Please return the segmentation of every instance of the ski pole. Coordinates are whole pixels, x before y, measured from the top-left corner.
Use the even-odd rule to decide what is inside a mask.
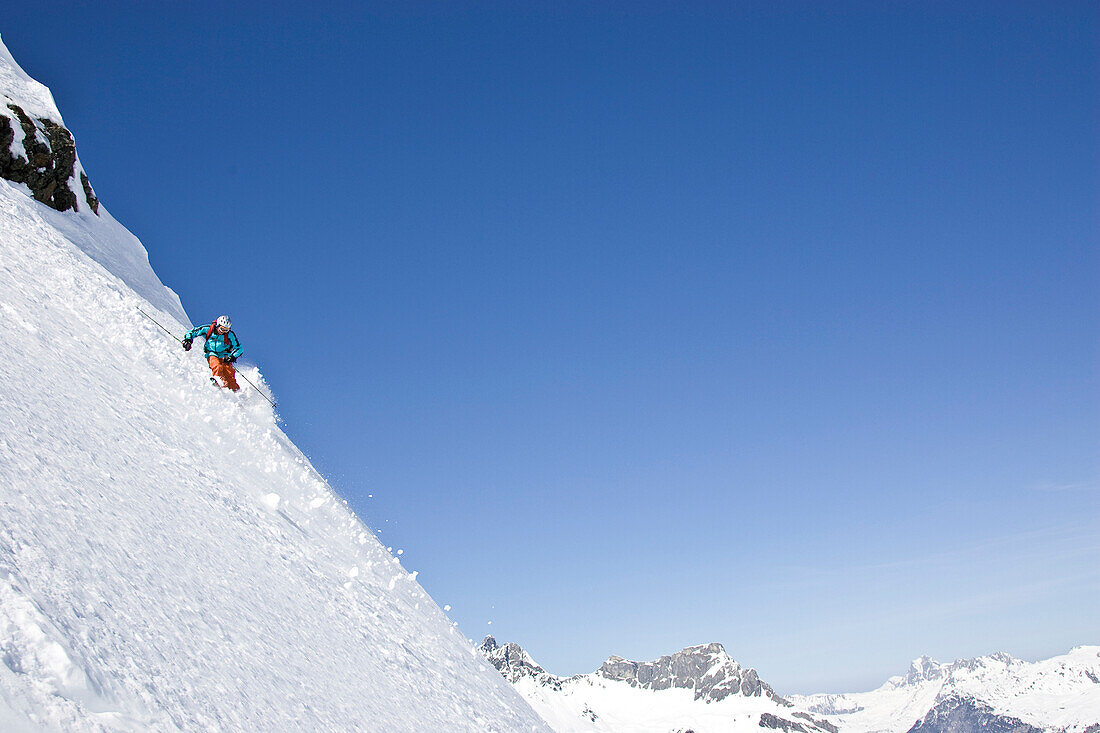
[[[236,375],[241,377],[243,379],[258,393],[263,397],[271,404],[273,408],[276,407],[275,403],[265,394],[260,390],[240,371],[236,371]]]
[[[178,342],[182,344],[182,340],[177,337],[162,325],[138,307],[139,312],[155,324],[171,337]]]

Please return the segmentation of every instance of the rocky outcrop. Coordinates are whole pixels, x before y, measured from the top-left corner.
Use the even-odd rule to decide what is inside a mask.
[[[809,722],[815,728],[832,733],[839,733],[839,728],[835,725],[824,719],[814,717],[808,713],[802,712],[793,712],[793,717],[801,718]]]
[[[19,105],[9,102],[6,106],[6,114],[0,114],[0,177],[28,186],[35,199],[59,211],[79,211],[82,199],[98,216],[99,202],[85,173],[79,169],[73,136],[65,127],[47,118],[32,118]]]
[[[1043,729],[1032,726],[1016,718],[998,714],[989,706],[973,698],[957,695],[951,695],[937,701],[928,713],[910,729],[908,733],[1043,733]]]
[[[760,679],[754,669],[744,669],[726,653],[721,644],[710,644],[686,648],[672,655],[663,656],[652,662],[635,662],[612,655],[596,673],[607,679],[621,681],[643,689],[661,690],[673,688],[692,689],[696,700],[711,702],[721,700],[732,694],[752,697],[767,696],[783,704],[789,704]]]
[[[838,728],[827,721],[820,720],[804,713],[794,713],[795,717],[802,718],[804,722],[793,721],[770,713],[762,713],[758,723],[759,727],[774,730],[781,730],[787,733],[838,733]]]
[[[810,729],[799,723],[785,719],[769,713],[764,713],[760,716],[759,727],[774,730],[781,730],[785,733],[810,733]]]
[[[515,643],[509,643],[499,646],[492,635],[486,637],[478,649],[509,682],[514,683],[525,677],[530,677],[540,684],[551,688],[557,691],[561,691],[562,685],[562,679],[549,673],[534,661],[532,657],[519,645]]]

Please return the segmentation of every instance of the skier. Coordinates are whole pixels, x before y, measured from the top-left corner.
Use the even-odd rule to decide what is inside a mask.
[[[205,340],[204,352],[212,372],[211,382],[220,387],[226,387],[235,392],[240,389],[236,381],[233,363],[240,357],[242,350],[236,335],[231,331],[231,319],[226,315],[220,315],[212,324],[195,327],[184,336],[182,344],[185,351],[190,351],[194,337],[202,336]]]

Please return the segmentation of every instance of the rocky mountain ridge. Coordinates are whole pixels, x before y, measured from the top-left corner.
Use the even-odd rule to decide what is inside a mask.
[[[782,698],[750,668],[741,667],[719,643],[692,646],[649,662],[639,662],[612,655],[593,673],[563,677],[550,674],[517,643],[498,644],[492,636],[487,636],[478,649],[558,731],[613,731],[648,730],[652,719],[675,721],[675,730],[689,731],[720,720],[724,726],[739,720],[753,728],[761,727],[796,733],[838,733],[834,725]],[[624,706],[621,699],[627,688],[634,703]],[[659,710],[666,699],[671,709]]]
[[[683,689],[693,690],[694,699],[709,702],[719,701],[730,695],[753,697],[767,696],[784,706],[790,706],[789,702],[774,693],[772,688],[761,680],[754,669],[746,669],[730,657],[721,644],[711,643],[682,649],[674,654],[663,656],[651,662],[639,662],[612,655],[593,673],[607,680],[623,682],[635,688],[652,690]],[[479,649],[510,682],[526,677],[533,679],[540,683],[560,688],[563,681],[587,676],[559,677],[545,671],[518,643],[508,643],[500,646],[492,636],[486,636]]]
[[[551,674],[535,662],[533,658],[519,645],[515,643],[507,643],[503,645],[498,645],[494,637],[490,635],[485,637],[478,649],[508,681],[514,683],[524,678],[531,678],[539,684],[560,690],[563,678]]]
[[[622,681],[637,688],[656,690],[675,688],[692,689],[696,700],[711,702],[721,700],[734,693],[749,697],[767,696],[785,705],[790,704],[774,693],[771,687],[761,681],[754,669],[744,669],[730,657],[721,644],[712,643],[686,648],[674,654],[663,656],[652,662],[635,662],[613,655],[595,672],[607,679]]]

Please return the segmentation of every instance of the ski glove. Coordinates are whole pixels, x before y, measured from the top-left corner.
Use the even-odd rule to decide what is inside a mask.
[[[181,341],[184,351],[190,351],[192,344],[192,339],[185,339]]]
[[[226,362],[233,363],[236,361],[237,357],[230,354],[225,359]]]

